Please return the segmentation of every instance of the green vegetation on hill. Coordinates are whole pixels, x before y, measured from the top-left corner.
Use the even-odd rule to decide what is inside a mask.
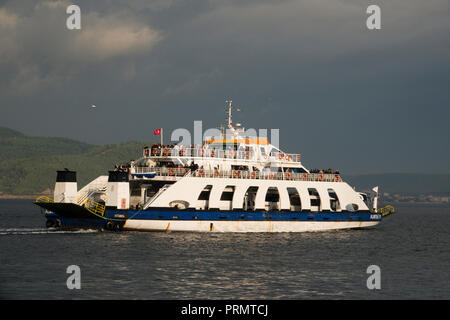
[[[64,138],[29,137],[7,128],[0,128],[0,193],[18,195],[41,193],[54,187],[56,171],[66,168],[76,171],[79,189],[96,177],[114,168],[115,163],[124,163],[140,157],[144,143],[136,142],[128,142],[120,144],[111,144],[100,146],[92,145]]]

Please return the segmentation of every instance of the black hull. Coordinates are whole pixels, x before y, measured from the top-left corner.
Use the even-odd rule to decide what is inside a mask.
[[[58,203],[50,202],[46,203],[40,202],[33,202],[37,205],[52,212],[57,214],[62,217],[69,218],[98,218],[93,214],[85,208],[76,204],[72,203]]]

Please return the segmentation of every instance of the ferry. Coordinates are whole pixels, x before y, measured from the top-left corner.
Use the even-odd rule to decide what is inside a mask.
[[[57,171],[53,199],[43,196],[33,201],[44,212],[47,228],[90,228],[117,231],[128,230],[151,231],[224,232],[302,232],[374,227],[379,224],[386,212],[377,208],[378,187],[369,192],[359,192],[343,180],[339,172],[334,170],[309,170],[302,164],[300,154],[285,153],[264,137],[249,137],[241,126],[232,122],[232,101],[227,101],[227,121],[218,135],[205,138],[201,145],[164,145],[160,143],[144,147],[141,158],[116,168],[95,179],[79,190],[75,171],[65,170]]]

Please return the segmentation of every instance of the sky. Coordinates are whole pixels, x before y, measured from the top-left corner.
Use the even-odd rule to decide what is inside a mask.
[[[203,129],[216,128],[225,121],[225,100],[231,99],[242,111],[232,118],[247,128],[280,130],[280,148],[288,153],[301,153],[303,164],[309,168],[333,168],[349,173],[450,173],[450,2],[446,0],[372,0],[296,0],[219,0],[149,0],[43,1],[0,1],[0,124],[29,135],[66,137],[94,144],[117,143],[132,140],[158,142],[152,131],[163,127],[167,144],[173,129],[184,128],[193,131],[193,121],[203,120]],[[77,4],[81,10],[81,30],[69,30],[66,26],[67,6]],[[366,9],[372,3],[381,8],[381,30],[368,30]]]

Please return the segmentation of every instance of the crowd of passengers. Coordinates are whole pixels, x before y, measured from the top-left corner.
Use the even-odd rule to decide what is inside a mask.
[[[120,164],[116,163],[114,169],[114,171],[129,172],[131,167],[131,162],[132,164],[133,160],[131,160],[130,163],[122,164]]]
[[[310,173],[327,174],[339,174],[339,171],[331,169],[331,168],[323,170],[321,169],[314,169],[310,170]]]
[[[172,149],[179,150],[187,150],[188,148],[195,149],[206,148],[206,145],[201,146],[192,144],[189,148],[189,146],[181,145],[168,145],[157,143],[153,143],[150,148],[151,154],[158,154],[158,155],[162,153],[164,155],[170,155]],[[144,149],[148,149],[148,146],[145,146]]]
[[[157,155],[170,156],[173,152],[170,150],[175,150],[179,152],[180,156],[184,155],[189,155],[187,151],[194,150],[207,150],[207,144],[200,145],[196,144],[191,144],[190,146],[182,145],[168,145],[157,143],[153,143],[150,148],[151,155]],[[226,150],[227,152],[231,152],[231,154],[225,154],[224,157],[231,158],[237,158],[237,154],[236,151],[248,152],[249,151],[248,147],[242,150],[234,150],[232,146],[228,146]],[[148,146],[145,146],[143,150],[148,149]],[[209,156],[214,157],[214,155],[210,153]],[[215,149],[211,149],[215,151]]]

